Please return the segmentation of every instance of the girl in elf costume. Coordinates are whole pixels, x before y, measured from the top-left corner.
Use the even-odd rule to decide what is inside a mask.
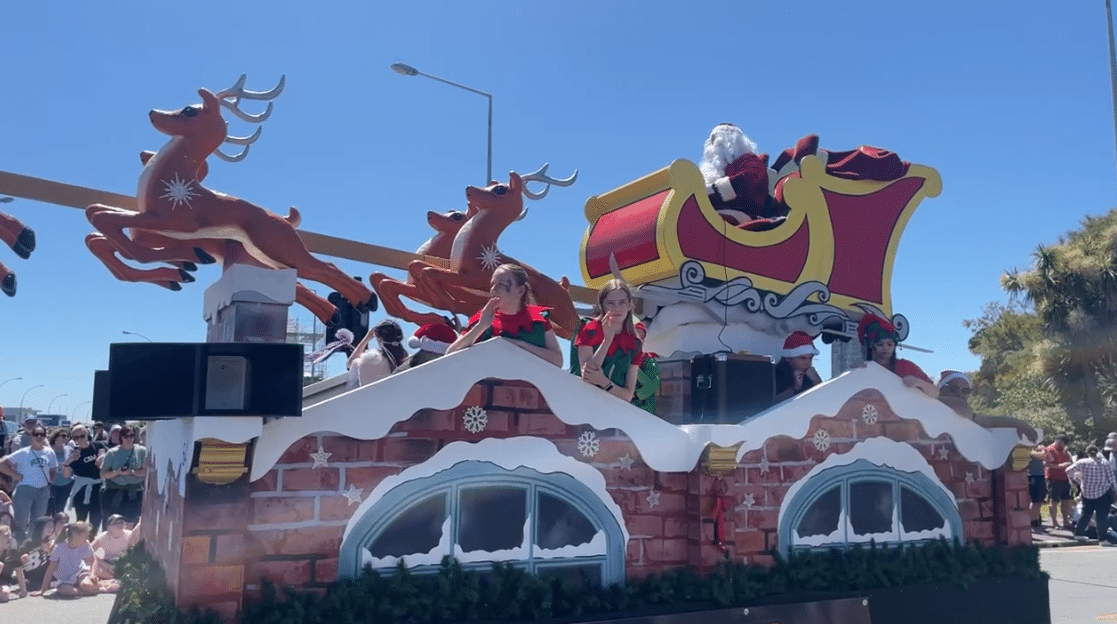
[[[578,362],[582,363],[579,371],[571,371],[581,375],[582,379],[626,401],[633,401],[640,369],[646,357],[642,349],[641,330],[634,322],[632,312],[632,297],[630,287],[621,279],[613,279],[602,285],[598,295],[598,316],[584,323],[574,341]]]
[[[860,322],[858,328],[858,335],[866,350],[866,361],[873,361],[901,377],[907,386],[917,388],[932,398],[937,398],[940,390],[917,365],[907,360],[897,358],[895,352],[900,336],[892,323],[875,315],[866,313]],[[863,362],[858,367],[864,366]]]
[[[558,342],[548,318],[550,309],[531,304],[531,290],[526,270],[516,264],[505,264],[496,268],[491,277],[490,299],[481,310],[470,318],[467,329],[457,340],[446,349],[446,355],[461,350],[495,336],[509,338],[513,344],[546,360],[557,366],[562,367],[563,358]]]

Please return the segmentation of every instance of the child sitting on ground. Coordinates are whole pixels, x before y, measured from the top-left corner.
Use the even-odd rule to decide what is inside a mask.
[[[17,590],[20,595],[26,595],[26,589],[21,569],[22,563],[20,554],[15,544],[10,527],[5,525],[0,525],[0,603],[4,603],[15,597]]]
[[[88,539],[92,528],[87,522],[75,522],[66,526],[62,533],[62,540],[56,543],[50,557],[50,562],[42,583],[41,590],[34,595],[48,595],[48,590],[53,581],[57,595],[67,597],[73,597],[83,595],[94,595],[98,593],[98,587],[91,576],[90,571],[95,558],[93,550]]]
[[[108,518],[108,528],[94,539],[91,546],[95,555],[95,561],[93,567],[93,575],[96,580],[101,591],[113,593],[119,590],[119,581],[115,579],[115,562],[131,545],[134,531],[126,529],[126,521],[122,515],[114,514]]]

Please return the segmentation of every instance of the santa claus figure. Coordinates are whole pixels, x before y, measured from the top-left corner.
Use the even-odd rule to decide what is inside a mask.
[[[700,168],[712,206],[724,217],[739,225],[755,219],[769,216],[768,154],[757,154],[757,147],[735,124],[723,123],[714,128],[706,143]]]
[[[448,346],[457,339],[458,334],[453,327],[444,323],[434,323],[421,326],[407,342],[410,347],[417,350],[405,363],[400,366],[400,371],[415,367],[444,355]]]

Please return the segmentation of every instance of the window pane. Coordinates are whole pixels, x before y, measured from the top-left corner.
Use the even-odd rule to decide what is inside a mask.
[[[505,487],[483,486],[462,489],[460,493],[459,528],[457,546],[463,553],[495,554],[517,548],[517,553],[502,553],[511,558],[526,558],[525,538],[526,508],[526,489],[519,487]],[[466,561],[483,560],[487,558],[465,557]]]
[[[877,481],[863,481],[850,484],[849,517],[853,534],[865,536],[875,534],[894,533],[893,520],[894,508],[892,483]]]
[[[553,551],[565,547],[575,547],[589,544],[598,532],[591,522],[577,509],[565,501],[547,493],[539,492],[537,504],[537,529],[536,546],[540,549]],[[573,549],[565,549],[570,551],[562,556],[576,556],[580,554],[604,554],[604,552],[592,552],[580,553]]]
[[[383,561],[384,558],[406,556],[408,565],[416,565],[430,562],[411,557],[413,555],[431,554],[436,556],[433,562],[437,564],[443,554],[449,554],[449,547],[438,548],[443,539],[443,526],[448,526],[446,508],[447,494],[444,492],[423,500],[405,511],[382,532],[367,548],[373,560],[365,559],[375,567],[386,565],[394,565],[395,561]],[[448,536],[444,545],[448,545]]]
[[[804,514],[796,530],[798,538],[807,538],[813,536],[820,536],[828,538],[821,543],[828,541],[839,528],[839,521],[841,514],[841,501],[840,490],[838,486],[834,486],[816,499]],[[842,539],[840,535],[834,539]],[[812,544],[816,540],[811,540]]]
[[[920,495],[906,487],[901,487],[901,522],[905,533],[914,533],[943,529],[945,525],[945,520],[932,504]]]

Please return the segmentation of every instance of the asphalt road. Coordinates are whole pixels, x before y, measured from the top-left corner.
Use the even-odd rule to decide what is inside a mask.
[[[1117,621],[1117,575],[1112,574],[1117,567],[1117,548],[1105,548],[1097,546],[1050,548],[1041,550],[1041,565],[1051,575],[1050,586],[1052,624],[1096,624],[1101,621]],[[31,597],[0,605],[0,622],[64,622],[68,624],[106,624],[115,596],[101,595],[95,597],[72,599],[47,599]]]

